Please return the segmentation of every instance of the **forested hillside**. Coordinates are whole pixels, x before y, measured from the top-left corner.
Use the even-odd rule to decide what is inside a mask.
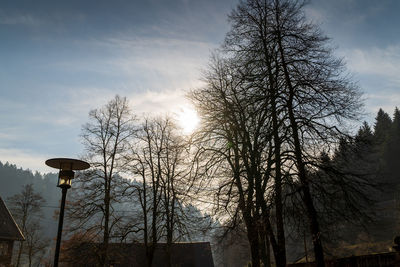
[[[400,214],[400,199],[399,197],[400,183],[400,112],[397,107],[392,116],[381,109],[378,112],[372,129],[365,123],[360,129],[355,139],[356,143],[363,147],[358,156],[364,161],[362,166],[356,164],[354,168],[360,168],[364,167],[366,170],[370,171],[377,190],[371,193],[375,195],[371,198],[375,201],[374,208],[374,218],[368,230],[371,239],[376,242],[385,241],[392,242],[394,237],[400,234],[400,224],[398,223]]]
[[[45,201],[46,202],[41,205],[43,213],[42,222],[46,230],[45,232],[46,236],[51,237],[55,236],[57,226],[56,221],[53,217],[55,212],[58,208],[61,194],[60,189],[56,187],[57,181],[57,174],[53,173],[50,173],[42,175],[37,172],[34,173],[29,170],[25,170],[7,162],[5,163],[0,162],[0,195],[7,204],[7,198],[12,196],[21,192],[24,185],[33,184],[33,188],[35,192],[41,194]]]
[[[45,199],[51,203],[55,201],[57,202],[59,193],[56,186],[57,182],[57,174],[53,173],[42,175],[37,172],[33,173],[32,171],[20,168],[13,164],[6,162],[5,163],[0,161],[0,194],[3,199],[5,199],[8,197],[20,192],[22,187],[27,184],[34,184],[34,189],[38,192],[42,194]]]
[[[42,175],[37,172],[33,173],[32,171],[20,168],[13,164],[0,162],[0,195],[6,203],[8,198],[16,194],[20,194],[24,186],[27,185],[32,184],[35,192],[40,194],[44,198],[45,202],[40,205],[42,209],[43,215],[41,219],[44,227],[46,236],[53,239],[56,235],[57,223],[58,221],[56,216],[59,209],[59,202],[61,198],[61,191],[57,186],[57,173],[50,173]],[[188,206],[187,208],[194,217],[201,217],[200,210],[192,206]],[[79,191],[79,188],[76,188],[77,184],[73,184],[71,191],[68,192],[67,199],[73,197],[75,193]],[[120,203],[116,205],[117,212],[126,212],[127,210],[126,203]],[[201,236],[191,236],[196,240],[201,240]],[[132,180],[132,184],[136,184],[136,182]],[[133,203],[134,206],[139,203]]]
[[[328,257],[341,257],[390,251],[394,237],[400,234],[400,225],[399,221],[400,213],[400,174],[400,111],[396,108],[392,117],[381,109],[377,113],[374,124],[370,126],[365,121],[354,136],[342,140],[333,154],[321,155],[322,166],[319,166],[319,171],[313,174],[312,188],[321,188],[327,180],[340,186],[351,186],[346,195],[337,195],[328,188],[317,198],[319,213],[324,215],[321,220],[325,233]],[[295,253],[301,257],[305,250],[300,232],[294,247],[298,247]],[[341,176],[351,176],[352,184],[341,184]],[[335,209],[341,217],[331,218],[330,212]],[[341,171],[331,172],[333,168]]]
[[[373,145],[373,152],[372,159],[377,169],[379,182],[385,183],[385,191],[382,197],[384,199],[393,199],[398,198],[398,192],[400,181],[399,177],[400,165],[400,112],[397,107],[394,112],[393,119],[381,109],[379,111],[376,117],[373,134],[367,131],[364,134],[371,137]]]

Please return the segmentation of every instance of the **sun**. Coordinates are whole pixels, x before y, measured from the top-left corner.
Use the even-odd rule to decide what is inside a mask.
[[[186,106],[181,108],[177,114],[177,120],[178,124],[182,129],[184,134],[189,134],[193,132],[199,123],[200,120],[198,116],[196,111],[191,107]]]

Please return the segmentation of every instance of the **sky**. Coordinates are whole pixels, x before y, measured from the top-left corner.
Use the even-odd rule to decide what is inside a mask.
[[[58,0],[0,0],[0,162],[7,161],[25,169],[43,172],[53,171],[43,163],[47,159],[57,157],[79,158],[84,152],[80,139],[81,126],[88,121],[88,111],[103,106],[117,94],[128,98],[133,112],[137,114],[180,114],[191,109],[190,103],[184,97],[186,91],[201,86],[201,70],[206,68],[212,51],[219,47],[229,29],[228,14],[237,4],[238,0],[150,0],[146,1],[124,0]],[[400,102],[400,19],[398,15],[400,0],[313,0],[304,8],[308,18],[320,26],[336,48],[336,55],[344,58],[350,72],[364,94],[365,104],[365,120],[372,125],[377,110],[381,107],[391,115]]]

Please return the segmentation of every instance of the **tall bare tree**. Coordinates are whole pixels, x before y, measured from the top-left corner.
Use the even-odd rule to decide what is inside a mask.
[[[200,163],[199,172],[207,179],[213,179],[211,186],[216,188],[215,201],[218,209],[222,209],[223,217],[230,217],[232,228],[244,221],[251,250],[253,266],[260,266],[260,250],[262,255],[264,263],[267,264],[265,247],[260,245],[260,236],[271,230],[270,218],[261,214],[269,212],[267,192],[268,185],[272,180],[277,172],[272,172],[274,146],[272,133],[268,126],[272,123],[264,98],[260,98],[251,83],[246,79],[245,75],[249,70],[239,66],[235,60],[225,59],[214,57],[205,78],[207,85],[203,88],[193,91],[190,96],[197,107],[204,122],[200,131],[196,134],[195,141],[198,146],[197,157]],[[272,239],[275,246],[277,240]],[[264,220],[266,228],[262,227]]]
[[[114,210],[114,205],[121,201],[121,190],[120,185],[122,184],[120,172],[124,170],[126,162],[126,157],[129,152],[129,143],[135,132],[135,119],[130,110],[127,99],[122,97],[117,96],[103,107],[99,109],[92,110],[89,114],[90,121],[82,127],[82,141],[85,147],[86,154],[83,158],[91,164],[91,169],[84,173],[80,174],[75,185],[80,190],[74,190],[74,198],[76,199],[72,204],[68,214],[70,220],[75,222],[74,229],[80,230],[85,229],[93,235],[93,230],[102,235],[102,245],[100,251],[100,264],[105,267],[108,262],[108,245],[111,238],[113,238],[113,229],[121,222],[121,218]]]
[[[318,215],[310,188],[309,178],[307,174],[307,168],[312,168],[323,149],[328,151],[336,145],[343,133],[339,127],[344,121],[357,119],[361,105],[359,89],[347,79],[342,60],[332,57],[332,51],[327,44],[327,39],[314,25],[307,23],[302,11],[302,4],[291,1],[275,1],[271,3],[272,11],[271,32],[276,41],[279,56],[278,60],[283,76],[283,92],[286,98],[286,110],[288,115],[291,132],[290,144],[293,150],[294,159],[303,200],[309,221],[315,257],[318,266],[324,266],[324,258],[320,226],[318,220]]]
[[[251,178],[252,169],[248,167],[245,155],[250,149],[242,135],[241,121],[251,121],[248,111],[240,106],[253,107],[253,113],[259,114],[263,108],[268,120],[253,122],[262,124],[264,132],[267,136],[269,151],[263,159],[270,170],[264,178],[263,182],[273,179],[274,208],[276,220],[276,237],[273,233],[271,225],[266,219],[263,222],[273,248],[277,264],[282,267],[286,265],[282,193],[283,178],[300,200],[303,205],[308,222],[318,266],[324,266],[324,259],[321,233],[315,200],[311,188],[311,173],[316,169],[324,167],[320,159],[321,152],[333,151],[342,136],[346,136],[344,122],[358,118],[361,106],[359,89],[348,78],[342,61],[334,57],[328,43],[328,38],[323,35],[317,27],[306,20],[302,10],[305,2],[288,0],[249,0],[240,3],[230,16],[232,27],[221,50],[230,71],[221,75],[221,71],[212,64],[210,68],[211,78],[206,77],[207,85],[192,96],[206,121],[203,128],[214,136],[214,148],[229,161],[230,156],[235,155],[226,176],[246,177],[246,183],[241,182],[231,183],[239,191],[233,195],[240,197],[242,190],[247,196],[238,202],[245,221],[246,214],[252,214],[247,209],[252,205],[261,210],[263,218],[269,218],[271,210],[264,207],[265,194]],[[250,245],[257,240],[251,232],[256,230],[255,225],[247,224]],[[258,266],[258,249],[252,248],[253,265]],[[220,145],[224,142],[228,143],[233,153]],[[249,139],[256,144],[255,134]],[[244,98],[242,92],[252,93]],[[220,142],[216,141],[216,135],[220,136]],[[249,206],[243,206],[247,198]],[[257,196],[253,201],[251,193]]]
[[[136,135],[136,139],[131,152],[129,169],[136,181],[127,188],[126,193],[134,197],[133,200],[138,199],[141,206],[141,214],[142,222],[139,226],[145,244],[147,260],[147,266],[151,266],[154,253],[157,243],[161,240],[165,240],[167,244],[168,265],[171,264],[170,252],[171,244],[178,239],[182,237],[181,235],[185,228],[182,205],[182,190],[186,190],[186,186],[183,182],[188,172],[184,166],[188,153],[185,148],[183,140],[176,134],[177,128],[170,118],[165,118],[145,119]]]

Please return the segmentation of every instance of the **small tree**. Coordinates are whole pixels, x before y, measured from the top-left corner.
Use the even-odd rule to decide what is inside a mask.
[[[29,267],[32,265],[36,257],[43,253],[48,244],[48,240],[43,237],[40,224],[40,217],[42,213],[41,206],[46,202],[39,193],[35,193],[32,184],[29,184],[22,187],[21,193],[12,196],[7,199],[10,209],[19,226],[20,226],[26,240],[19,243],[16,261],[15,262],[15,266],[19,266],[23,260],[22,255],[27,258]]]

